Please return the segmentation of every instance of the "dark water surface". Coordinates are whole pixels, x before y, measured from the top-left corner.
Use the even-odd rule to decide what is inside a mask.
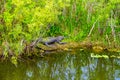
[[[58,54],[59,53],[51,54],[53,55],[48,55],[44,58],[40,58],[31,60],[22,61],[18,63],[17,67],[13,65],[13,64],[7,61],[3,63],[4,62],[0,62],[0,80],[120,80],[120,60],[115,58],[109,59],[108,57],[107,59],[103,58],[92,58],[90,54],[92,52],[89,52],[77,50],[78,51],[72,52],[62,52]]]

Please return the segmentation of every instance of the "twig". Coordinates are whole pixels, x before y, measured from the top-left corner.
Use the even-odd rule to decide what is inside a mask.
[[[90,36],[94,28],[96,23],[98,20],[98,18],[94,23],[88,35],[88,38]]]
[[[111,10],[111,22],[110,26],[112,31],[113,39],[114,37],[114,42],[116,42],[116,38],[114,26],[112,25],[114,24],[112,19],[113,12]],[[113,23],[113,24],[112,24],[112,23]]]
[[[110,42],[108,35],[106,33],[106,39],[108,42],[109,47],[111,43]]]
[[[42,39],[41,37],[33,41],[30,45],[30,47],[35,47],[37,44],[38,43],[43,40]]]

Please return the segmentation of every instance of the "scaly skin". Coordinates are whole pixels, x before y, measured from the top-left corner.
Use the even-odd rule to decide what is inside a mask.
[[[48,46],[55,43],[64,44],[64,42],[60,42],[65,38],[62,36],[57,36],[59,37],[54,37],[50,39],[47,41],[42,41],[44,40],[40,41],[38,41],[45,45]]]

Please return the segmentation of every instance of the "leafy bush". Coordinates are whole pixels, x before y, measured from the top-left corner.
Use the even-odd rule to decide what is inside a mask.
[[[8,47],[16,53],[16,55],[21,52],[21,49],[19,48],[24,48],[19,45],[22,44],[20,45],[24,44],[20,42],[22,42],[22,40],[26,40],[28,43],[32,40],[44,35],[45,32],[46,34],[46,29],[48,24],[50,23],[54,23],[58,20],[57,16],[61,14],[61,9],[65,7],[65,6],[69,6],[69,0],[36,0],[6,0],[2,0],[1,8],[0,9],[1,12],[0,17],[1,22],[2,20],[0,27],[0,38],[1,42],[0,42],[2,46],[6,49],[5,45],[7,45],[4,43],[9,43]],[[8,48],[7,50],[9,50]]]

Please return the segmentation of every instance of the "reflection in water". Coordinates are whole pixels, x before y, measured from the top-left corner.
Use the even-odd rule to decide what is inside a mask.
[[[33,72],[29,70],[27,72],[26,70],[26,74],[28,77],[32,77]]]
[[[115,70],[115,80],[120,80],[120,70]]]
[[[0,80],[120,80],[120,60],[118,59],[113,59],[95,58],[91,58],[89,52],[80,52],[79,50],[75,52],[77,53],[75,54],[70,54],[73,52],[67,52],[56,54],[49,55],[44,58],[40,58],[35,60],[23,62],[19,62],[18,66],[16,67],[12,64],[9,62],[0,63]]]
[[[81,75],[81,80],[88,80],[89,78],[88,77],[89,75],[88,66],[84,66],[86,67],[81,67],[82,74]]]

